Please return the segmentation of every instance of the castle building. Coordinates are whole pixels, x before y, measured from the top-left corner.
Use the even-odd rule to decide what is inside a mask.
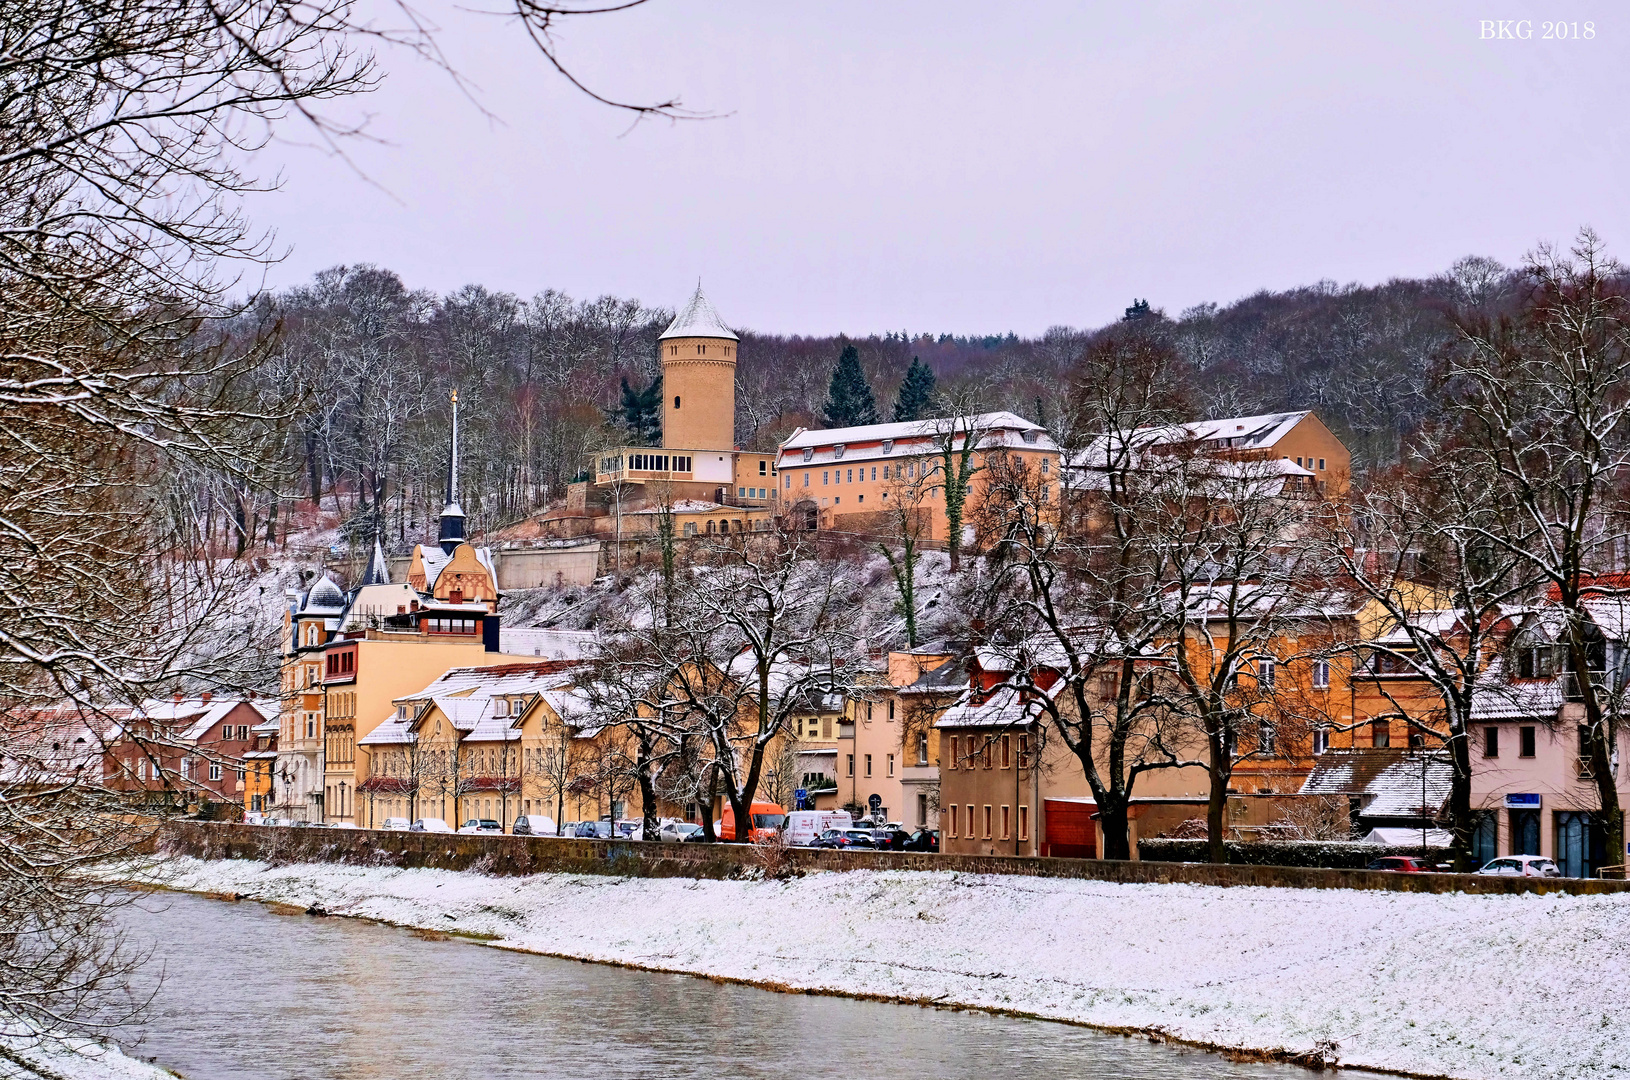
[[[754,453],[735,448],[735,373],[739,337],[721,319],[699,286],[659,339],[663,394],[662,445],[610,447],[595,454],[590,467],[597,495],[622,509],[617,522],[630,535],[654,531],[651,508],[661,505],[671,508],[681,535],[767,529],[778,503],[774,452]]]

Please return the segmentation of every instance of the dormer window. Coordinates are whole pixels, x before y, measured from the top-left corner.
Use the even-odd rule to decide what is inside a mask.
[[[507,717],[510,713],[510,704],[508,698],[496,698],[494,701],[494,714],[498,717]]]
[[[882,454],[891,454],[894,446],[894,440],[890,439],[882,440],[881,449]]]
[[[803,451],[803,461],[808,462],[812,460],[815,452],[813,447],[806,447]]]
[[[1021,432],[1021,439],[1027,444],[1035,444],[1039,436],[1039,429],[1031,429]]]
[[[846,444],[836,444],[834,447],[834,459],[839,459],[843,458],[846,448]]]

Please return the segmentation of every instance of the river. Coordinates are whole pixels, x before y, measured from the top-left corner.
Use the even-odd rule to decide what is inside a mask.
[[[1114,1078],[1118,1080],[1293,1080],[1310,1074],[1289,1066],[1232,1063],[1214,1054],[1040,1021],[826,997],[779,994],[754,988],[529,955],[458,940],[428,940],[412,932],[357,920],[280,914],[253,902],[229,903],[186,894],[152,894],[118,912],[123,927],[155,949],[147,975],[156,997],[132,1051],[195,1080],[437,1080],[685,1078],[843,1078],[847,1080],[933,1080],[937,1078]]]

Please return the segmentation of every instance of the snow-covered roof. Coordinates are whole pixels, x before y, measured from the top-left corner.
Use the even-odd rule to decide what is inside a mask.
[[[345,595],[336,582],[324,571],[318,580],[306,594],[299,609],[299,615],[337,615],[343,612],[346,606]]]
[[[1507,679],[1504,658],[1496,656],[1490,662],[1472,697],[1472,718],[1475,722],[1520,719],[1554,719],[1566,701],[1563,675],[1537,679]]]
[[[376,537],[369,561],[359,584],[362,586],[390,584],[390,578],[388,564],[379,541]]]
[[[1189,423],[1184,425],[1190,438],[1201,441],[1228,439],[1230,446],[1258,449],[1273,446],[1310,414],[1311,409],[1249,416],[1220,418]]]
[[[584,631],[544,628],[500,626],[500,652],[509,655],[532,655],[542,659],[575,661],[585,659],[596,645],[597,635],[592,631]]]
[[[911,683],[896,690],[900,695],[931,694],[944,694],[967,687],[968,679],[962,663],[953,658],[932,669],[922,671],[918,678]]]
[[[451,557],[437,546],[430,544],[424,544],[419,547],[420,558],[424,571],[426,580],[425,589],[432,590],[439,575],[448,563]]]
[[[1317,757],[1313,769],[1299,790],[1301,795],[1343,795],[1365,797],[1360,814],[1365,818],[1397,818],[1412,819],[1436,816],[1449,796],[1452,782],[1452,764],[1442,752],[1384,748],[1331,750]]]
[[[668,510],[675,514],[712,512],[722,510],[740,511],[740,507],[728,507],[723,504],[707,500],[697,499],[681,499],[674,502]],[[664,509],[658,506],[652,506],[633,511],[625,511],[623,516],[650,515],[660,515]]]
[[[1364,842],[1393,847],[1410,847],[1422,845],[1423,830],[1417,828],[1399,827],[1377,827],[1363,837]],[[1425,846],[1444,848],[1452,845],[1452,835],[1443,829],[1429,828],[1424,830]]]
[[[276,715],[276,704],[233,697],[212,697],[208,700],[201,698],[184,698],[178,701],[173,698],[157,698],[144,702],[133,719],[145,719],[157,724],[187,724],[172,733],[175,738],[186,741],[196,741],[208,733],[209,729],[241,704],[247,705],[263,718],[258,724],[274,719]]]
[[[979,449],[1022,449],[1057,450],[1056,444],[1044,428],[1011,412],[993,412],[962,418],[934,418],[917,421],[884,423],[833,429],[799,429],[782,444],[777,459],[777,468],[803,464],[864,459],[868,460],[925,453],[936,448],[935,440],[947,432],[956,433],[955,445],[960,446],[969,429],[980,435]],[[885,441],[893,444],[886,454],[881,445]],[[835,448],[844,446],[843,456],[839,459]],[[806,462],[805,450],[811,451]]]
[[[1013,727],[1024,726],[1034,721],[1041,712],[1041,706],[1034,696],[1023,695],[1014,688],[998,688],[990,693],[982,702],[976,703],[971,691],[945,711],[934,725],[935,728]],[[1067,684],[1061,678],[1043,693],[1050,699],[1056,697]]]
[[[737,335],[725,325],[719,315],[705,296],[699,281],[695,292],[690,300],[659,337],[658,341],[673,338],[716,338],[734,341],[739,340]]]

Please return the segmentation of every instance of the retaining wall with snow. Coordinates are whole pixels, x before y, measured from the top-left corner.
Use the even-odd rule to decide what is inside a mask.
[[[671,844],[513,836],[452,835],[373,830],[294,828],[174,821],[164,823],[155,840],[161,852],[205,859],[246,859],[282,864],[305,862],[387,867],[473,870],[502,877],[551,872],[650,878],[676,877],[721,880],[744,877],[753,869],[766,869],[766,852],[746,844]],[[1013,857],[791,848],[771,856],[802,870],[908,870],[1013,875],[1126,883],[1381,890],[1394,892],[1511,894],[1528,893],[1604,894],[1630,891],[1630,882],[1582,879],[1493,877],[1450,874],[1414,874],[1272,866]]]

